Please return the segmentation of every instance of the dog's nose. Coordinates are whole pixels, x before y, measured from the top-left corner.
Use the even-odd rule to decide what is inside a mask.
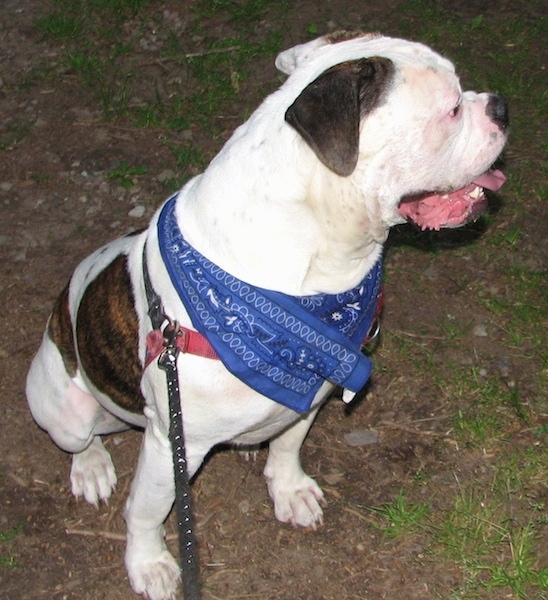
[[[507,128],[509,123],[508,112],[508,104],[505,98],[501,96],[493,94],[490,94],[486,109],[486,113],[491,119],[495,123],[503,130]]]

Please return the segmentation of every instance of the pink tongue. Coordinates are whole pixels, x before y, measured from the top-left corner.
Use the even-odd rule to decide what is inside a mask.
[[[498,191],[506,181],[505,175],[499,170],[490,170],[485,173],[478,178],[473,182],[474,184],[492,191]]]

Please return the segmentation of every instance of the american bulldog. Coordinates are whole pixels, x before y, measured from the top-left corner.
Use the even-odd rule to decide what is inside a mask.
[[[346,388],[346,398],[361,388],[369,375],[370,364],[359,348],[370,325],[379,290],[383,246],[391,226],[411,220],[424,229],[455,227],[477,218],[487,204],[483,188],[498,190],[505,176],[491,168],[506,143],[508,119],[506,102],[499,96],[462,90],[453,64],[422,44],[372,34],[337,32],[284,51],[276,58],[276,66],[289,77],[236,131],[208,167],[161,207],[146,230],[109,243],[82,261],[56,303],[27,379],[27,398],[34,418],[60,448],[72,454],[71,492],[93,504],[108,499],[116,483],[115,469],[100,437],[135,425],[144,429],[144,439],[125,514],[127,526],[126,565],[133,590],[155,600],[174,597],[180,569],[164,543],[163,523],[174,502],[174,475],[169,441],[165,374],[157,366],[158,338],[148,314],[151,289],[160,298],[167,324],[175,322],[181,343],[177,360],[189,471],[194,474],[211,448],[220,443],[254,444],[270,440],[265,476],[278,520],[312,529],[322,522],[323,491],[301,468],[299,450],[317,412],[336,385]]]

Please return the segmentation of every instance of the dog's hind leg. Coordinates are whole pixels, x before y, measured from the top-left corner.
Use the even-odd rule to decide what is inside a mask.
[[[105,410],[85,388],[84,384],[68,374],[61,355],[56,345],[46,333],[41,346],[31,365],[27,379],[26,393],[30,409],[37,423],[45,430],[59,447],[73,455],[71,474],[72,493],[77,497],[82,496],[90,503],[97,504],[100,499],[107,501],[116,483],[116,475],[110,455],[103,446],[100,435],[125,430],[128,426]]]
[[[315,481],[302,470],[300,459],[300,448],[315,418],[317,410],[313,410],[305,417],[301,419],[270,441],[268,457],[264,472],[268,485],[269,493],[275,505],[275,515],[278,520],[298,526],[315,528],[323,522],[323,513],[321,505],[325,503],[323,493]]]

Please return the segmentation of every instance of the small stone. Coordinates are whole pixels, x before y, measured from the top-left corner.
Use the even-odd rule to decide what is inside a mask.
[[[437,268],[432,264],[428,266],[428,267],[424,272],[425,276],[431,281],[436,281],[439,277],[439,273]]]
[[[344,473],[338,471],[334,471],[325,475],[324,474],[324,479],[329,485],[333,486],[337,485],[342,481],[343,481],[345,477]]]
[[[146,211],[146,207],[142,205],[137,205],[132,209],[128,212],[128,216],[132,217],[133,218],[139,218],[143,217]]]
[[[481,323],[479,323],[474,326],[473,331],[473,335],[477,337],[487,337],[488,335],[487,330],[485,325]]]
[[[163,183],[167,181],[171,180],[175,178],[175,174],[173,170],[169,169],[165,169],[161,172],[160,172],[156,178],[158,182]]]
[[[6,192],[10,191],[14,186],[15,185],[11,182],[4,182],[0,183],[0,190]]]
[[[346,444],[353,447],[357,447],[374,444],[378,443],[379,437],[377,433],[371,430],[355,429],[345,434],[344,434],[343,438]]]

